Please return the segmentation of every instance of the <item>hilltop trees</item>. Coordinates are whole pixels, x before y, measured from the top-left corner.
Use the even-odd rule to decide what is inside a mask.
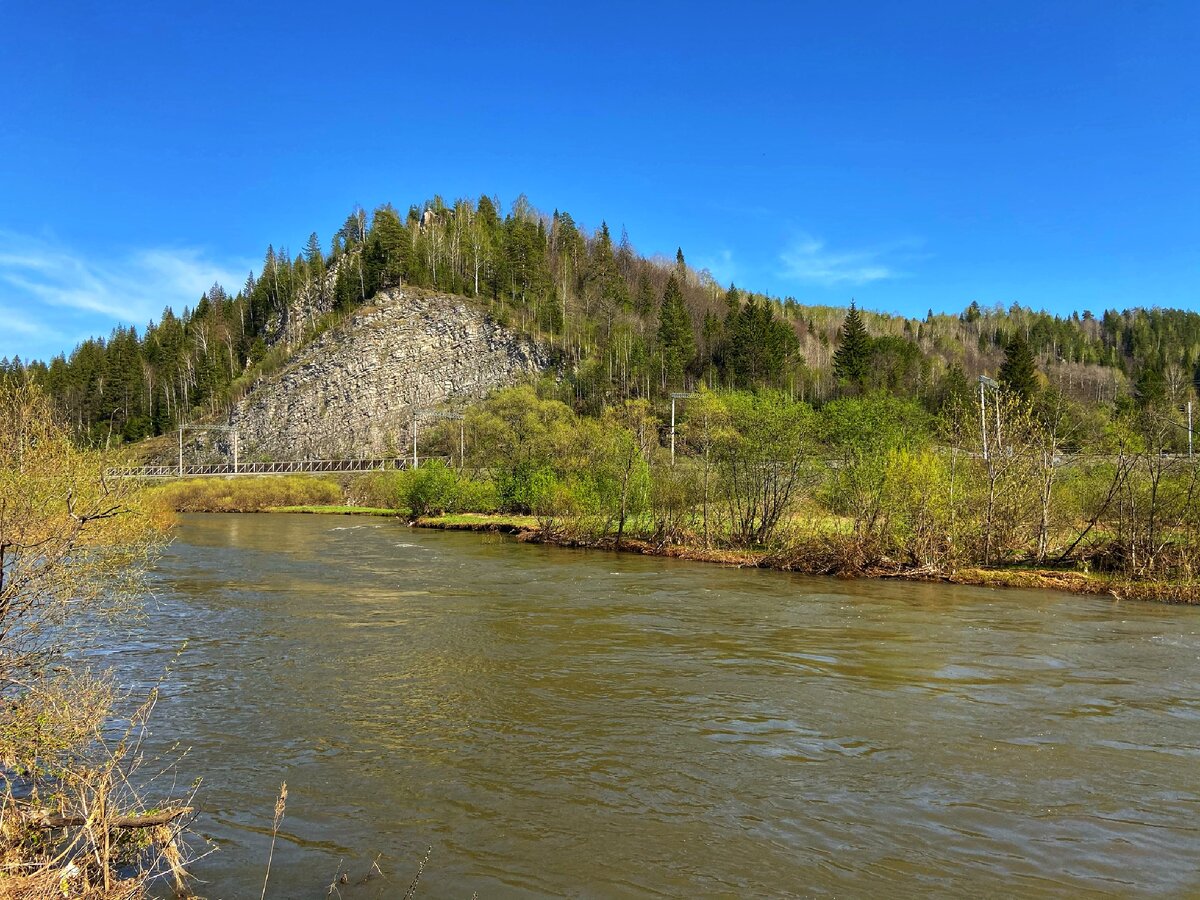
[[[437,196],[410,206],[351,210],[325,251],[313,232],[296,256],[277,244],[267,248],[261,267],[234,293],[216,284],[187,309],[165,310],[157,323],[82,342],[72,354],[42,363],[0,362],[0,378],[33,378],[46,388],[84,441],[113,444],[162,433],[199,415],[218,415],[264,374],[285,363],[294,349],[357,310],[381,289],[425,288],[472,297],[502,324],[528,331],[554,347],[566,378],[562,395],[575,410],[595,413],[633,398],[659,402],[672,391],[693,387],[776,389],[817,404],[879,390],[919,400],[929,412],[938,412],[981,374],[997,375],[1009,391],[1029,400],[1049,386],[1075,402],[1111,410],[1132,397],[1139,406],[1168,411],[1194,397],[1200,376],[1200,314],[1152,308],[1057,317],[1025,308],[971,305],[960,315],[926,314],[920,321],[865,311],[852,302],[849,312],[719,286],[707,271],[690,268],[681,248],[665,258],[640,256],[621,228],[619,241],[604,221],[591,233],[563,209],[546,216],[520,196],[505,213],[495,197],[446,201]]]
[[[369,212],[357,207],[343,221],[325,252],[315,231],[296,256],[275,245],[267,247],[260,270],[251,274],[236,295],[217,285],[180,313],[169,309],[142,333],[118,330],[109,338],[86,341],[70,357],[18,367],[6,362],[5,372],[40,380],[63,407],[81,436],[90,442],[133,440],[167,431],[199,415],[213,415],[248,389],[257,377],[283,364],[295,348],[356,310],[378,291],[398,286],[427,287],[477,298],[500,322],[538,335],[560,351],[572,377],[577,408],[599,411],[615,399],[654,399],[704,376],[713,384],[801,388],[803,356],[794,319],[785,303],[762,296],[731,291],[725,298],[707,273],[691,270],[679,249],[669,261],[639,257],[623,230],[618,243],[606,223],[590,234],[563,210],[546,217],[520,197],[505,216],[491,197],[447,203],[437,196],[402,213],[388,203]]]
[[[1005,360],[999,371],[998,378],[1001,385],[1014,396],[1027,403],[1031,401],[1038,390],[1036,362],[1028,343],[1018,331],[1009,340],[1005,347]]]
[[[657,338],[662,364],[662,385],[664,389],[681,384],[685,368],[691,360],[695,351],[695,344],[692,321],[686,307],[678,278],[674,272],[668,277],[660,308]]]
[[[870,370],[871,341],[853,300],[839,333],[838,347],[833,358],[833,374],[842,383],[861,390],[865,386]]]
[[[732,305],[725,321],[726,348],[722,362],[727,382],[738,389],[779,384],[798,355],[799,343],[791,326],[775,317],[769,305],[752,296],[744,305]]]

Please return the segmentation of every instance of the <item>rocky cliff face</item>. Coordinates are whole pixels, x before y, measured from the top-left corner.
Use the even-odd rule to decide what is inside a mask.
[[[315,280],[306,287],[298,291],[289,305],[271,315],[267,322],[265,333],[265,342],[269,348],[282,342],[292,346],[300,344],[307,329],[310,333],[315,322],[333,310],[336,275],[342,260],[336,260],[320,280]]]
[[[404,453],[409,443],[412,411],[433,409],[482,396],[497,387],[514,383],[551,364],[546,348],[502,326],[462,298],[405,288],[381,292],[342,326],[331,330],[297,353],[285,368],[260,382],[232,411],[230,422],[238,428],[243,458],[295,459]]]

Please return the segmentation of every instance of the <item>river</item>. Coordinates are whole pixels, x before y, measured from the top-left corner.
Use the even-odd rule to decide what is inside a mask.
[[[120,676],[144,687],[168,668],[149,746],[160,753],[177,737],[187,749],[177,767],[180,785],[201,776],[196,830],[219,847],[194,867],[207,897],[259,897],[277,786],[286,779],[290,795],[271,874],[269,897],[323,898],[339,870],[352,873],[342,897],[402,897],[430,847],[416,897],[869,896],[1175,896],[1200,894],[1200,611],[1052,593],[874,581],[838,581],[643,557],[522,545],[494,536],[412,530],[390,520],[292,515],[187,515],[155,574],[156,599],[114,660]],[[376,856],[385,877],[357,886]]]

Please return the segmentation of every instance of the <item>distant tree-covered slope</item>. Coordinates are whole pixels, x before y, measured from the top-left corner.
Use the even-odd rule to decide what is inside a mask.
[[[858,309],[850,347],[837,358],[847,310],[726,287],[688,265],[681,249],[672,259],[641,256],[624,233],[615,238],[606,222],[589,232],[564,211],[541,212],[520,196],[502,216],[499,201],[485,196],[448,203],[436,196],[403,212],[390,205],[351,212],[325,249],[315,232],[298,255],[268,246],[261,270],[236,291],[216,284],[181,314],[169,309],[142,331],[122,327],[47,362],[0,361],[0,377],[33,377],[47,389],[85,440],[131,441],[170,430],[197,415],[218,413],[260,374],[280,365],[296,347],[386,286],[421,286],[474,298],[500,320],[548,342],[562,357],[574,406],[592,412],[627,398],[660,399],[671,391],[695,387],[776,388],[818,404],[843,394],[882,390],[919,400],[931,411],[968,389],[978,374],[996,375],[1015,336],[1029,349],[1039,376],[1075,400],[1097,403],[1178,401],[1200,384],[1200,314],[1147,307],[1057,316],[1020,307],[984,308],[973,302],[960,314],[911,319]]]

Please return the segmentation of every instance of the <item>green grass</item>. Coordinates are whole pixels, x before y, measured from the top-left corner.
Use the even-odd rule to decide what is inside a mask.
[[[536,527],[538,523],[537,517],[524,515],[500,514],[496,513],[488,514],[461,513],[424,517],[419,520],[423,524],[436,527],[441,526],[489,526]]]

